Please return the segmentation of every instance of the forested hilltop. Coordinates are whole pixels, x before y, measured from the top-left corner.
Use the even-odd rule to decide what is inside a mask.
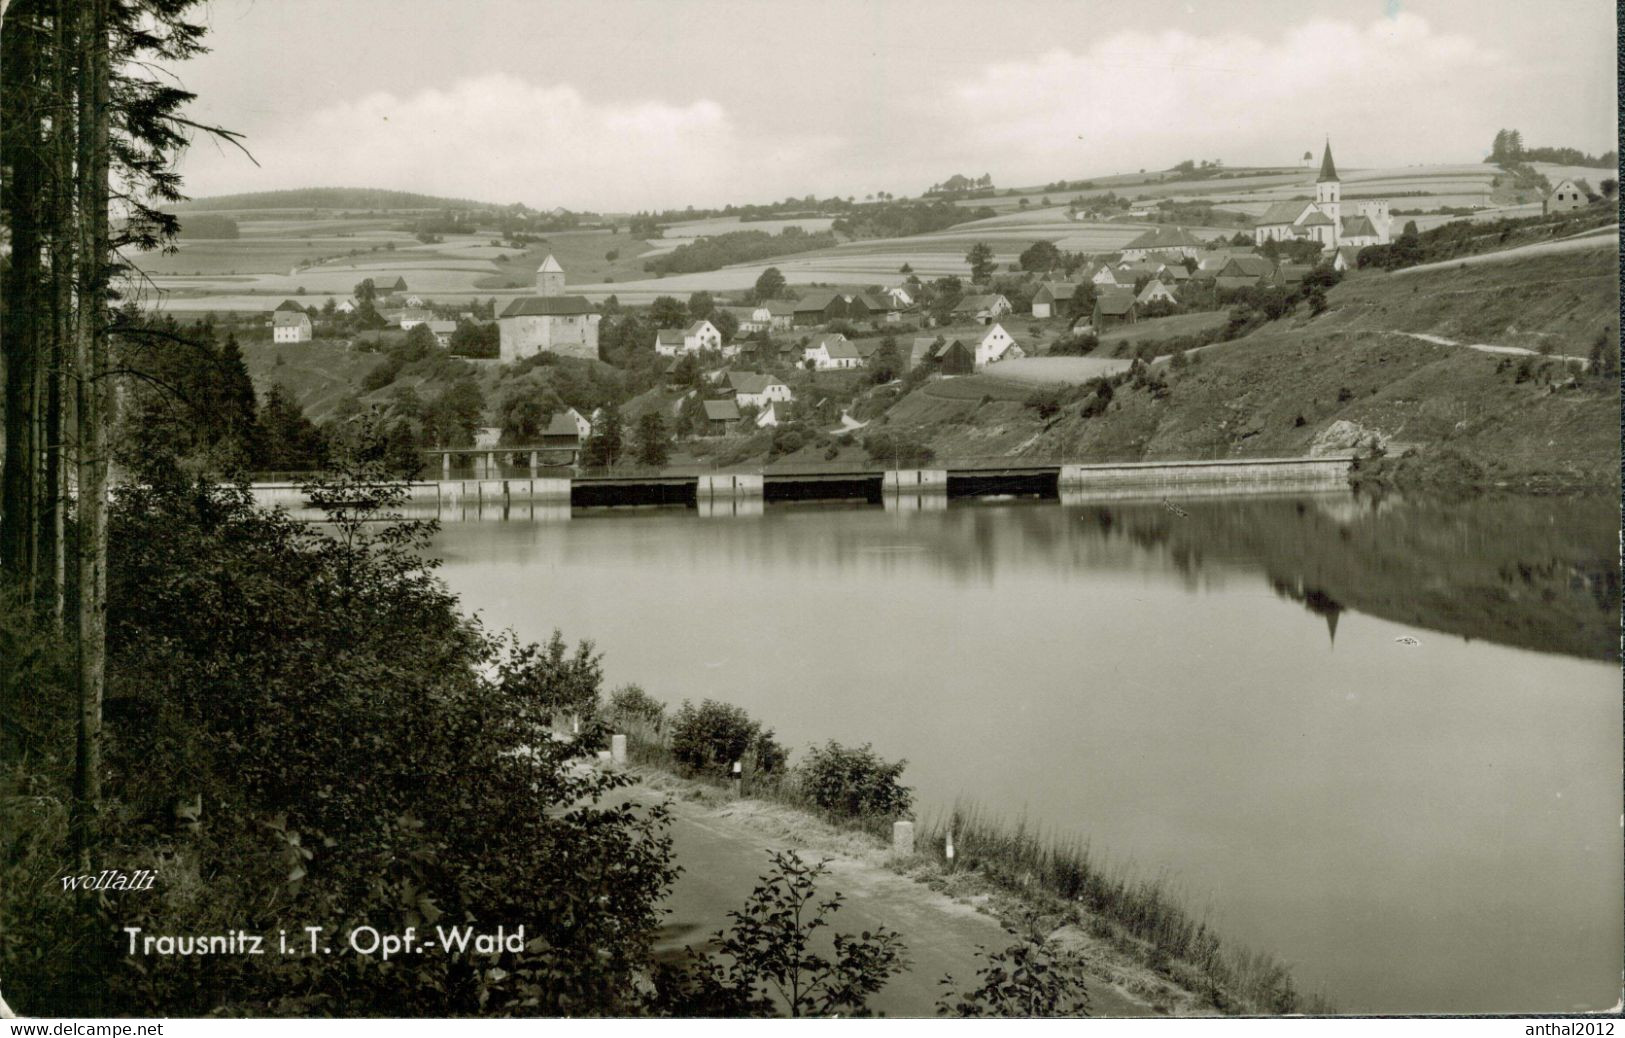
[[[331,209],[354,210],[429,209],[493,209],[501,207],[493,203],[374,188],[344,187],[312,187],[304,188],[223,195],[189,199],[174,206],[174,210],[197,212],[268,209]]]

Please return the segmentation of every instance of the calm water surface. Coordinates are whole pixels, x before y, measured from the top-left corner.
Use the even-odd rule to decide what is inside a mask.
[[[703,517],[692,511],[627,511],[447,522],[437,541],[449,585],[493,627],[596,640],[611,685],[633,681],[667,702],[710,697],[744,706],[795,749],[831,738],[904,759],[926,812],[967,796],[994,812],[1085,835],[1111,861],[1167,878],[1229,938],[1292,962],[1302,987],[1324,987],[1344,1012],[1550,1012],[1611,1007],[1618,997],[1621,966],[1621,695],[1615,501],[1363,502],[1341,495],[1180,502],[1183,516],[1157,503],[985,503],[923,509],[771,506],[753,517]]]

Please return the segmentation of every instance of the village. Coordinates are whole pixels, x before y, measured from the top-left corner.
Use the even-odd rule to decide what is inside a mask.
[[[1313,197],[1273,202],[1244,231],[1200,235],[1182,226],[1156,222],[1120,247],[1104,252],[1069,251],[1070,240],[1036,242],[1005,270],[992,261],[992,250],[976,243],[965,257],[971,276],[923,279],[904,263],[893,284],[793,285],[770,266],[750,290],[660,298],[643,310],[647,339],[629,345],[651,357],[659,386],[616,404],[616,421],[630,427],[652,410],[658,433],[679,440],[712,439],[806,422],[840,436],[864,427],[845,408],[861,385],[944,380],[1024,366],[1025,373],[1079,369],[1044,366],[1044,358],[1098,358],[1112,372],[1218,339],[1231,309],[1240,303],[1268,307],[1270,297],[1303,296],[1314,308],[1338,279],[1417,239],[1413,222],[1398,230],[1388,201],[1363,197],[1346,202],[1329,140],[1313,175]],[[389,351],[415,332],[419,342],[476,369],[514,371],[557,359],[593,362],[605,359],[600,326],[635,312],[611,296],[596,303],[571,289],[567,270],[549,253],[534,272],[534,293],[505,300],[441,305],[401,277],[358,284],[354,296],[307,307],[287,298],[270,313],[274,345],[341,339],[342,348]],[[546,447],[551,458],[577,463],[606,407],[557,406],[540,420],[505,428],[488,414],[436,447]],[[1542,201],[1543,214],[1572,211],[1600,200],[1590,184],[1564,179]]]

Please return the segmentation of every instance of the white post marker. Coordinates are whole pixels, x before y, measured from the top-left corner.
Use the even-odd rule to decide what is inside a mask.
[[[736,760],[732,765],[732,791],[734,796],[737,797],[741,794],[742,778],[742,762]]]
[[[625,766],[627,753],[627,736],[623,734],[612,734],[610,753],[612,763],[618,766]]]
[[[950,871],[954,865],[955,851],[953,840],[953,832],[951,826],[947,832],[945,844],[945,855]]]

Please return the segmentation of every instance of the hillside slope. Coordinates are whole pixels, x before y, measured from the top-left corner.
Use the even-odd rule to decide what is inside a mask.
[[[1528,261],[1429,271],[1402,277],[1372,272],[1351,278],[1331,291],[1329,311],[1311,320],[1306,309],[1237,340],[1207,349],[1194,364],[1153,368],[1153,379],[1120,385],[1105,412],[1085,419],[1075,400],[1047,421],[1007,393],[956,393],[951,400],[928,383],[889,409],[880,424],[922,438],[943,458],[1001,455],[1097,460],[1298,455],[1382,442],[1395,454],[1413,446],[1421,455],[1461,457],[1484,470],[1466,481],[1528,487],[1617,485],[1619,466],[1619,401],[1617,385],[1590,376],[1571,379],[1560,358],[1504,356],[1412,338],[1418,332],[1462,343],[1504,345],[1584,358],[1600,336],[1613,336],[1618,308],[1617,262],[1611,250],[1532,257]]]

